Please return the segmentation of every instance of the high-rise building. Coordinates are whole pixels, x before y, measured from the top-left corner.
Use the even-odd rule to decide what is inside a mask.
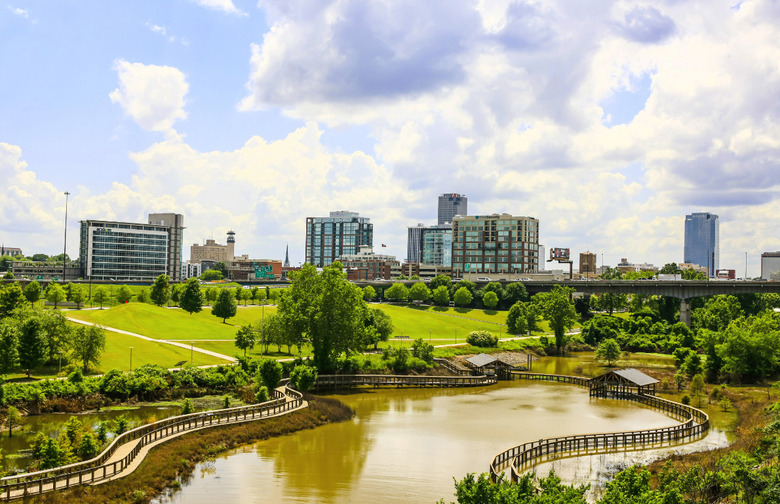
[[[765,280],[770,280],[773,273],[780,272],[780,251],[776,252],[764,252],[761,256],[761,278]]]
[[[538,252],[539,220],[531,217],[493,214],[485,216],[456,217],[452,224],[452,267],[453,275],[460,276],[465,273],[510,274],[538,271],[540,262]]]
[[[343,255],[357,254],[361,246],[373,246],[373,226],[368,217],[360,217],[358,213],[346,211],[335,211],[330,213],[329,217],[307,217],[306,224],[306,263],[319,267],[326,267]]]
[[[710,277],[715,277],[715,272],[719,267],[719,216],[707,212],[687,214],[685,220],[684,262],[697,264],[708,269]]]
[[[161,274],[167,274],[173,282],[180,280],[182,271],[181,253],[183,234],[183,214],[149,214],[149,224],[91,220],[80,221],[80,266],[83,278],[98,280],[121,280],[152,281]]]
[[[596,254],[588,251],[589,252],[580,253],[579,258],[579,274],[596,274],[597,262],[596,258]]]
[[[452,226],[449,224],[440,226],[430,227],[424,229],[422,239],[422,258],[421,263],[426,265],[447,266],[452,266]]]
[[[468,216],[468,198],[464,195],[455,193],[441,194],[438,199],[438,225],[443,225],[447,223],[451,223],[456,215],[464,216]]]
[[[417,226],[408,228],[407,253],[406,262],[411,263],[418,263],[422,261],[422,243],[425,227],[421,222]]]

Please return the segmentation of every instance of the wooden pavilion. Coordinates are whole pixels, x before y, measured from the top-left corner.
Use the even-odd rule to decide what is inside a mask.
[[[465,359],[465,363],[477,374],[489,376],[495,376],[498,378],[505,378],[508,373],[513,367],[511,364],[505,362],[500,359],[484,353],[479,354]]]
[[[614,370],[593,378],[589,382],[589,395],[599,397],[621,397],[629,394],[644,395],[655,395],[657,380],[633,368],[628,369]]]

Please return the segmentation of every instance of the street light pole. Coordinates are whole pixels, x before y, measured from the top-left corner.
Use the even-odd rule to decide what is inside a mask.
[[[130,371],[132,371],[133,351],[133,347],[131,346],[130,346]]]
[[[64,232],[64,238],[63,261],[63,270],[62,281],[65,282],[66,264],[67,237],[67,216],[68,202],[69,192],[66,191],[64,194],[66,197],[65,211]]]
[[[193,352],[194,342],[190,342],[191,344],[191,365],[193,362]]]

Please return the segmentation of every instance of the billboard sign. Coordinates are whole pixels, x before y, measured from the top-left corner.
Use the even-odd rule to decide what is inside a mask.
[[[570,260],[570,248],[550,248],[550,261],[554,260],[559,261],[566,261]]]
[[[271,265],[260,265],[253,263],[254,268],[255,278],[270,279],[274,279],[274,275],[272,271],[273,269]]]

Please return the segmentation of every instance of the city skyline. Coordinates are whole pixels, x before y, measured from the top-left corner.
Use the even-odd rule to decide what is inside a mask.
[[[11,3],[0,9],[0,63],[7,77],[0,85],[0,239],[5,245],[55,255],[62,251],[65,192],[69,192],[68,237],[77,236],[80,219],[142,222],[148,213],[175,212],[187,216],[184,246],[234,230],[241,236],[240,249],[254,257],[281,258],[289,242],[291,264],[304,262],[305,217],[345,209],[370,217],[381,252],[405,258],[408,226],[437,222],[436,197],[449,192],[468,195],[471,216],[506,212],[540,219],[540,245],[597,253],[599,263],[616,264],[622,256],[637,263],[683,262],[684,215],[706,211],[720,216],[720,267],[743,272],[746,252],[749,276],[759,276],[761,252],[779,250],[780,124],[780,72],[774,39],[780,8],[772,1],[706,2],[649,1],[640,6],[622,2],[534,3],[511,1],[469,3],[396,1],[378,4],[357,1],[187,0],[65,4],[33,0]],[[69,256],[78,256],[78,242],[68,240]]]

